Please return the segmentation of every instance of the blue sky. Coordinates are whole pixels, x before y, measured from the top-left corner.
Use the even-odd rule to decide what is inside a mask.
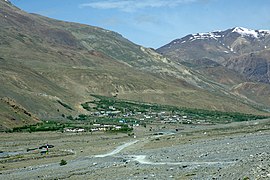
[[[270,0],[46,0],[42,1],[34,0],[11,0],[11,2],[20,8],[28,12],[36,13],[53,18],[62,20],[82,23],[96,26],[115,31],[137,44],[149,47],[157,48],[166,44],[174,39],[179,38],[191,33],[203,32],[207,32],[215,30],[223,30],[238,26],[254,29],[270,29]]]

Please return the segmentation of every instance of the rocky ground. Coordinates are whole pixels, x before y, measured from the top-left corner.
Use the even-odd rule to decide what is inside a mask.
[[[270,120],[261,120],[259,121],[245,122],[222,125],[201,126],[184,125],[172,125],[155,132],[151,132],[146,128],[140,127],[134,131],[138,138],[135,139],[123,134],[95,134],[83,133],[74,135],[70,134],[53,134],[43,137],[52,142],[60,148],[71,148],[75,154],[59,157],[52,157],[46,156],[42,159],[23,160],[15,162],[4,162],[2,156],[1,163],[0,179],[244,179],[270,179]],[[34,144],[37,140],[38,134],[30,135],[28,141],[17,140],[13,139],[19,134],[2,134],[0,139],[5,138],[1,143],[1,149],[22,149],[26,147],[25,143]],[[67,159],[67,165],[59,166],[60,159]],[[181,130],[175,131],[176,126]]]

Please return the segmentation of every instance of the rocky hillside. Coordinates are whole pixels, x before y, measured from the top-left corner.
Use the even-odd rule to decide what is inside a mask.
[[[269,76],[270,50],[270,30],[254,30],[238,27],[237,27],[223,31],[217,31],[206,33],[191,34],[179,39],[177,39],[166,45],[158,49],[157,52],[161,53],[175,62],[183,64],[203,74],[213,81],[223,85],[229,89],[241,86],[244,84],[248,83],[256,84],[256,87],[264,86],[258,89],[264,89],[265,85],[262,84],[265,83],[270,84]],[[245,86],[247,89],[241,88],[242,95],[245,94],[244,97],[252,99],[258,99],[254,101],[260,102],[261,97],[256,93],[252,91],[249,86]],[[268,99],[263,101],[265,105],[269,105],[270,101]]]
[[[243,55],[232,57],[225,62],[224,66],[228,68],[236,71],[242,74],[248,78],[249,80],[266,83],[270,84],[270,71],[269,73],[270,65],[270,48],[267,48],[267,49],[250,53],[247,53]]]
[[[23,107],[14,100],[6,97],[3,98],[0,98],[0,116],[1,118],[0,131],[3,131],[10,128],[16,127],[20,127],[26,125],[35,124],[41,121],[30,112]]]
[[[60,119],[64,115],[77,115],[81,113],[85,113],[80,104],[92,99],[91,94],[98,94],[134,100],[189,107],[208,109],[216,109],[226,111],[234,111],[260,113],[260,104],[244,99],[236,94],[230,92],[220,84],[191,69],[172,61],[150,49],[139,46],[126,39],[117,33],[96,27],[60,21],[33,14],[29,14],[21,10],[4,0],[0,0],[0,84],[0,97],[13,99],[23,107],[42,119]],[[8,119],[2,116],[3,120]]]

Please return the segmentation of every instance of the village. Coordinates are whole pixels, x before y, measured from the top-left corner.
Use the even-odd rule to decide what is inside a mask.
[[[233,122],[247,121],[267,118],[263,116],[230,112],[212,111],[197,109],[193,109],[147,103],[125,100],[112,97],[108,97],[95,95],[91,95],[96,99],[81,104],[82,108],[86,110],[81,114],[62,114],[60,118],[53,120],[45,120],[40,123],[33,125],[28,125],[21,127],[16,127],[6,132],[23,132],[52,131],[59,131],[63,133],[100,132],[108,132],[132,134],[132,132],[135,128],[142,127],[149,131],[159,130],[165,126],[169,125],[175,129],[181,129],[181,126],[186,125],[196,126],[199,125],[206,125],[225,124]],[[150,128],[154,126],[158,126],[160,127],[157,129]],[[71,113],[73,108],[68,108]]]
[[[151,128],[151,124],[191,124],[200,124],[204,125],[209,124],[205,120],[193,119],[186,115],[181,115],[181,114],[163,111],[157,112],[149,110],[144,110],[144,112],[133,110],[126,110],[122,111],[113,106],[109,106],[107,110],[103,110],[91,112],[87,115],[79,115],[75,120],[87,120],[92,122],[91,128],[87,130],[83,128],[65,128],[65,132],[77,132],[75,133],[87,131],[93,132],[102,131],[120,131],[124,128],[132,129],[141,126],[145,127],[150,126]]]
[[[118,122],[121,123],[127,123],[129,118],[130,119],[135,119],[134,123],[138,122],[139,123],[135,125],[139,125],[145,123],[164,123],[162,124],[171,123],[176,123],[191,124],[192,122],[188,117],[187,115],[182,116],[182,115],[175,113],[163,111],[159,112],[154,112],[150,110],[146,110],[143,112],[134,110],[122,112],[120,110],[116,110],[116,108],[112,106],[109,107],[110,111],[98,111],[91,113],[91,116],[101,118],[105,117],[108,118],[123,118]]]
[[[84,125],[89,122],[91,126],[84,126],[72,128],[65,128],[65,132],[82,132],[86,131],[91,132],[105,131],[122,132],[131,132],[134,128],[142,126],[151,130],[151,125],[163,125],[170,124],[176,127],[186,124],[189,125],[213,125],[219,123],[229,123],[235,121],[251,120],[265,118],[262,116],[256,116],[247,114],[235,113],[227,113],[216,111],[211,111],[196,109],[180,108],[176,107],[145,103],[132,101],[128,101],[111,97],[107,97],[96,95],[91,95],[96,98],[96,100],[83,103],[81,106],[85,109],[87,113],[78,115],[71,120],[78,120]]]

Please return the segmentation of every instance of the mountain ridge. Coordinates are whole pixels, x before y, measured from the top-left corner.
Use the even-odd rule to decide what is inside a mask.
[[[206,78],[201,74],[157,53],[152,49],[143,47],[135,44],[116,33],[97,27],[61,21],[52,19],[38,15],[29,14],[2,0],[0,4],[1,14],[0,22],[1,26],[0,35],[0,68],[1,78],[0,97],[5,97],[13,99],[24,108],[29,110],[39,118],[44,120],[49,119],[63,119],[62,114],[75,116],[83,112],[79,105],[92,99],[91,94],[98,94],[108,96],[112,96],[117,94],[117,98],[187,107],[226,111],[251,112],[260,114],[265,113],[256,108],[259,104],[249,102],[230,92],[220,84]],[[66,108],[61,104],[68,104],[72,109]]]
[[[242,83],[249,82],[258,83],[258,86],[263,85],[260,83],[270,83],[269,79],[270,47],[270,30],[254,30],[241,27],[235,27],[222,31],[215,31],[207,33],[201,33],[191,34],[179,39],[174,40],[168,44],[156,50],[158,52],[178,63],[184,64],[194,70],[198,71],[214,81],[224,84],[229,89]],[[268,106],[270,103],[269,98],[264,104]],[[254,93],[254,96],[260,99],[260,97]],[[251,99],[254,99],[250,93],[249,94]],[[246,86],[248,91],[249,86]]]
[[[252,41],[256,40],[260,41],[265,39],[263,38],[267,38],[265,44],[266,42],[269,46],[270,30],[253,30],[241,27],[236,27],[222,31],[221,30],[204,33],[200,33],[192,34],[187,35],[182,38],[176,39],[165,45],[157,49],[157,52],[159,52],[163,53],[163,51],[169,52],[171,48],[175,49],[176,48],[182,47],[181,45],[195,41],[205,40],[209,40],[208,43],[212,43],[211,40],[213,40],[217,42],[221,49],[222,48],[223,48],[223,52],[228,54],[233,53],[239,53],[236,48],[236,52],[233,47],[236,46],[235,42],[239,37],[239,41],[244,37],[248,38],[247,41]],[[262,50],[267,48],[266,44],[265,46],[259,47],[255,47],[256,49],[254,50]]]

